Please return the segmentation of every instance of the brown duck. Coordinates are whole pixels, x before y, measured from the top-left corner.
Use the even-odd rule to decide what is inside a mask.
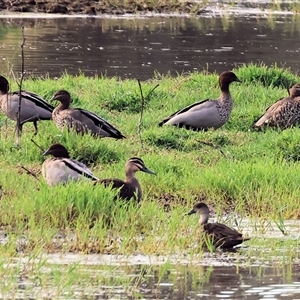
[[[282,98],[266,109],[265,113],[257,120],[253,126],[254,128],[259,129],[265,126],[277,127],[283,130],[287,128],[295,126],[300,124],[300,84],[294,84],[289,90],[289,97]]]
[[[132,157],[126,162],[125,167],[125,172],[126,176],[124,181],[120,179],[114,178],[96,180],[94,184],[102,184],[107,187],[110,187],[114,189],[119,189],[119,196],[121,199],[128,200],[133,199],[139,202],[142,197],[142,190],[139,182],[135,176],[136,171],[141,171],[150,174],[156,174],[147,168],[144,163],[142,159],[136,157]]]
[[[229,71],[225,71],[219,75],[219,85],[221,90],[221,94],[218,99],[214,100],[209,99],[199,102],[190,105],[174,113],[170,116],[162,120],[159,124],[159,126],[168,125],[172,125],[188,129],[195,130],[206,130],[210,128],[217,129],[224,125],[228,120],[232,111],[233,103],[229,89],[229,84],[235,81],[240,82],[240,81],[234,73]]]
[[[48,120],[52,119],[52,112],[54,107],[48,103],[43,99],[37,95],[31,92],[26,91],[21,91],[21,96],[20,123],[18,128],[21,132],[24,123],[28,122],[33,122],[35,130],[36,135],[38,131],[37,125],[37,121],[44,120]],[[19,107],[19,92],[13,92],[9,93],[9,84],[6,78],[0,75],[0,107],[4,114],[9,118],[17,122],[17,115]]]
[[[117,139],[121,139],[125,137],[121,132],[105,120],[92,112],[83,109],[77,108],[70,108],[71,98],[69,93],[65,90],[58,90],[51,99],[52,101],[56,100],[61,103],[53,110],[52,115],[53,120],[58,128],[63,129],[64,127],[74,130],[79,134],[90,134],[95,137],[111,137]]]
[[[234,229],[232,229],[225,225],[220,223],[208,223],[209,215],[209,209],[205,203],[196,203],[193,208],[188,214],[189,215],[196,213],[198,213],[200,218],[199,219],[199,232],[203,231],[204,233],[208,235],[212,242],[215,247],[219,247],[223,249],[233,248],[235,246],[241,243],[250,239],[251,238],[244,238],[241,233],[240,233]]]

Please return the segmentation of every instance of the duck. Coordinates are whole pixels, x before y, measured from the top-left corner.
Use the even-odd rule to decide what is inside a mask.
[[[141,158],[136,157],[132,157],[126,162],[125,167],[125,180],[114,178],[101,179],[94,182],[94,185],[98,184],[102,184],[106,187],[110,187],[113,189],[119,189],[119,198],[124,200],[128,200],[133,199],[139,203],[142,198],[142,190],[139,182],[135,176],[136,171],[141,171],[146,173],[155,175],[156,173],[147,168],[145,164]]]
[[[20,121],[20,125],[17,124],[17,128],[21,133],[24,124],[28,122],[32,122],[35,130],[33,135],[37,135],[38,131],[37,125],[37,121],[44,120],[51,120],[54,107],[45,100],[36,94],[31,92],[25,91],[21,91],[21,98]],[[0,75],[0,107],[3,113],[10,119],[17,121],[17,117],[19,106],[19,92],[13,92],[9,93],[9,82],[5,77]]]
[[[53,186],[60,184],[65,184],[71,181],[77,181],[83,178],[93,180],[100,180],[95,176],[94,176],[89,168],[84,164],[74,159],[70,158],[68,150],[62,145],[57,143],[51,145],[43,154],[43,156],[52,155],[53,157],[45,160],[42,165],[42,175],[46,181],[48,185]]]
[[[214,100],[208,99],[203,101],[197,102],[177,111],[168,117],[164,118],[159,124],[159,126],[167,125],[171,125],[179,127],[183,127],[190,130],[201,131],[199,130],[217,129],[223,126],[228,120],[232,111],[233,103],[229,89],[229,84],[235,81],[241,82],[238,78],[233,72],[229,71],[225,71],[220,74],[219,79],[219,84],[221,91],[219,98]]]
[[[68,130],[73,129],[76,133],[84,135],[85,134],[90,134],[95,137],[111,137],[117,139],[122,139],[126,137],[117,129],[105,120],[94,113],[84,109],[78,108],[70,108],[71,98],[70,93],[65,90],[58,90],[51,99],[52,101],[56,100],[60,102],[58,106],[53,110],[52,114],[52,118],[56,125],[59,129],[68,128]]]
[[[289,96],[280,99],[272,105],[267,108],[264,114],[257,119],[254,123],[253,127],[256,129],[261,129],[266,126],[276,127],[282,130],[292,127],[300,123],[300,84],[298,83],[294,85],[289,89]]]
[[[191,215],[196,213],[199,214],[199,231],[204,233],[209,236],[214,247],[218,247],[222,249],[229,249],[234,247],[246,241],[251,239],[250,238],[246,238],[240,233],[234,229],[231,228],[224,224],[218,223],[208,223],[209,217],[209,209],[207,205],[203,202],[199,202],[194,205],[192,210],[187,215]]]

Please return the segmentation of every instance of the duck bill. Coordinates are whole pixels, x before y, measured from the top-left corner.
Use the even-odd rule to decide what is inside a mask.
[[[42,155],[45,156],[51,154],[51,151],[49,149],[45,151]]]
[[[196,213],[196,212],[193,208],[191,211],[187,213],[187,215],[191,215]]]
[[[153,171],[145,167],[142,167],[144,168],[140,170],[146,173],[155,175],[157,174]]]

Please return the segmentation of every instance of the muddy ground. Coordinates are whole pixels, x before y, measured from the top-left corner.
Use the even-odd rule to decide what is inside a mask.
[[[125,1],[121,4],[113,4],[114,1],[101,1],[79,0],[62,0],[58,1],[54,0],[0,0],[0,11],[21,12],[63,14],[87,14],[91,15],[112,14],[123,14],[127,13],[130,14],[154,12],[157,13],[177,13],[200,14],[204,12],[204,9],[200,5],[190,1],[187,1],[175,3],[165,3],[162,1],[154,7],[147,3],[147,1],[141,4],[136,1]]]

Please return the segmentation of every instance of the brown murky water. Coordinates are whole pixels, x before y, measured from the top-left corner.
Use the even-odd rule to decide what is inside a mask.
[[[0,48],[1,58],[0,73],[7,73],[12,68],[15,72],[20,70],[21,62],[20,55],[21,33],[21,25],[25,26],[26,44],[25,53],[26,57],[25,66],[27,72],[40,76],[48,74],[52,77],[58,76],[65,71],[72,74],[77,74],[79,69],[88,76],[102,73],[111,76],[146,79],[153,77],[155,71],[164,74],[169,73],[173,74],[189,71],[206,69],[219,72],[242,64],[251,62],[258,63],[263,62],[270,66],[274,65],[290,67],[292,71],[298,71],[300,67],[299,55],[300,49],[300,15],[286,14],[262,14],[224,15],[214,13],[197,17],[169,17],[119,18],[89,18],[80,16],[71,18],[52,16],[28,17],[24,18],[7,16],[0,18]]]

